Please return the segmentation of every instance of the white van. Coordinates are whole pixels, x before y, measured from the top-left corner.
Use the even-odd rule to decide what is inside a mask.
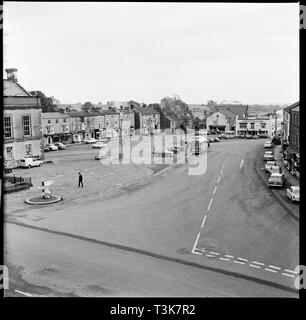
[[[42,166],[43,162],[44,161],[33,158],[24,158],[19,160],[19,167],[28,168],[34,167],[37,166]]]

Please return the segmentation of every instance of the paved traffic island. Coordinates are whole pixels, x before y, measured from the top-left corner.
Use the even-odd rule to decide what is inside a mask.
[[[49,198],[43,198],[42,196],[38,196],[31,198],[26,199],[25,202],[25,203],[33,205],[44,205],[56,203],[62,200],[62,197],[61,197],[57,195],[53,195]]]

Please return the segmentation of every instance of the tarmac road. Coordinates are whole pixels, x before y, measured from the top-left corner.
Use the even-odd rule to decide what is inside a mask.
[[[86,290],[77,290],[74,283],[64,276],[61,270],[68,267],[76,257],[79,245],[86,246],[82,249],[83,259],[78,268],[71,267],[72,274],[76,273],[85,288],[101,281],[100,268],[109,268],[108,279],[123,279],[117,282],[109,280],[106,287],[110,295],[173,295],[222,296],[226,295],[243,296],[298,296],[294,291],[294,270],[299,260],[298,222],[290,216],[268,191],[258,176],[258,159],[264,151],[262,140],[232,140],[212,144],[208,153],[207,173],[197,176],[189,176],[187,166],[179,166],[168,172],[155,177],[151,183],[138,189],[127,189],[124,195],[101,202],[93,201],[62,209],[58,206],[56,212],[50,207],[39,210],[28,209],[23,216],[7,219],[13,223],[7,224],[8,263],[21,271],[23,280],[33,285],[46,287],[46,291],[73,292],[77,295],[88,294]],[[45,275],[38,272],[43,265],[47,265],[56,250],[62,258],[56,256],[53,261],[59,270],[52,279],[61,279],[55,287]],[[99,250],[106,251],[111,255],[108,259],[97,258]],[[32,234],[26,242],[18,237],[19,233]],[[35,228],[21,228],[21,224],[27,224]],[[129,273],[134,266],[136,279]],[[148,280],[144,273],[153,277]],[[296,211],[296,205],[290,203],[292,207]],[[90,271],[86,264],[90,261]]]

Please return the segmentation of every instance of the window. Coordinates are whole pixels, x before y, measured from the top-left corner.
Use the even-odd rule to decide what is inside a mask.
[[[266,128],[266,123],[261,123],[261,128]]]
[[[32,156],[32,144],[26,144],[25,147],[25,157],[29,157]]]
[[[5,138],[12,138],[12,124],[11,117],[4,117],[4,134]]]
[[[251,127],[251,129],[255,129],[255,123],[250,123]]]
[[[23,130],[24,136],[29,136],[31,135],[31,131],[30,116],[23,116]]]
[[[65,119],[64,117],[63,122],[66,122],[66,118]]]
[[[51,124],[51,120],[48,120],[48,124]]]
[[[240,123],[240,129],[246,129],[247,127],[247,123]]]
[[[9,147],[7,147],[6,150],[6,160],[12,160],[14,159],[13,152],[13,147],[11,146]]]
[[[58,119],[56,119],[56,123],[58,123]]]

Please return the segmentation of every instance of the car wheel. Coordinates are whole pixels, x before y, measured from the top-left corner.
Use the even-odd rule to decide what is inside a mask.
[[[31,165],[29,165],[28,168],[29,170],[31,167]]]
[[[42,163],[40,163],[39,165],[41,168],[42,164]]]

